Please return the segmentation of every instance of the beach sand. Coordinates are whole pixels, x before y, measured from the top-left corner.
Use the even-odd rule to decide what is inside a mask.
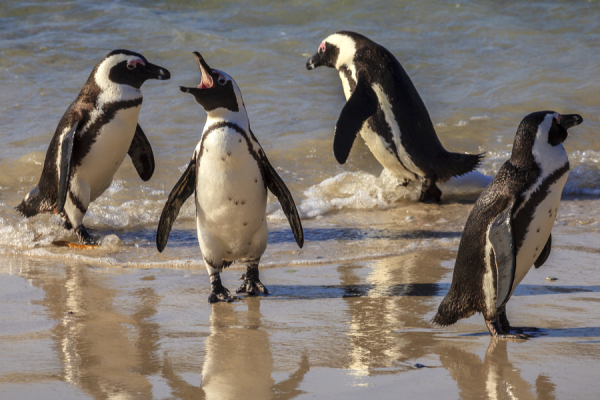
[[[448,247],[418,249],[402,254],[340,263],[269,265],[261,271],[261,279],[273,294],[267,297],[246,297],[232,304],[208,304],[209,282],[203,267],[141,268],[65,260],[49,263],[42,258],[5,256],[0,259],[0,355],[0,397],[4,399],[68,398],[119,399],[276,399],[343,398],[544,399],[595,398],[598,391],[597,366],[600,359],[600,278],[596,268],[600,261],[600,233],[596,228],[564,225],[554,227],[552,255],[544,266],[528,274],[506,307],[512,325],[540,328],[527,342],[491,339],[480,314],[446,328],[435,327],[429,322],[449,287],[457,247],[455,238]],[[234,291],[241,269],[236,264],[222,274],[224,285]],[[329,240],[330,248],[360,246],[361,239]],[[387,240],[387,247],[402,247],[405,239],[400,235]],[[306,249],[311,247],[309,226]]]

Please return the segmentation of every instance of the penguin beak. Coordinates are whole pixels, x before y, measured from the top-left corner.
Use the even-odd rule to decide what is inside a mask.
[[[314,69],[322,65],[322,61],[320,53],[316,53],[306,61],[306,67],[309,71],[310,70]]]
[[[144,75],[146,79],[151,79],[166,80],[170,79],[170,72],[166,69],[162,67],[152,64],[148,62],[143,66],[141,71]]]
[[[567,130],[572,127],[580,124],[583,122],[583,118],[580,115],[576,114],[570,114],[568,115],[561,115],[560,118],[559,125],[560,125],[566,130]]]
[[[199,94],[203,90],[212,88],[214,86],[214,82],[211,73],[212,69],[208,65],[199,52],[193,52],[194,55],[198,63],[201,73],[201,83],[197,87],[193,88],[180,86],[180,90],[183,92],[190,93],[194,95]]]

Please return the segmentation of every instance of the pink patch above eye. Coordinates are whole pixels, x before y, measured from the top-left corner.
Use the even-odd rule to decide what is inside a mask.
[[[560,124],[562,118],[563,117],[559,114],[556,119],[558,121],[556,122]]]
[[[321,52],[325,52],[326,48],[326,44],[324,40],[320,45],[318,51]]]
[[[135,60],[130,60],[127,64],[128,66],[132,65],[131,66],[135,67],[139,64],[143,66],[145,65],[145,62],[143,60],[139,59],[133,59]]]

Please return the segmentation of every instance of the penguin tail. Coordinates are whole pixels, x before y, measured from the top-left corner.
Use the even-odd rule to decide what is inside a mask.
[[[452,325],[464,316],[464,312],[457,306],[457,302],[453,299],[451,290],[443,300],[438,307],[438,311],[431,321],[433,323],[437,325],[443,326],[447,326]]]
[[[465,154],[446,152],[440,158],[440,168],[437,168],[436,173],[438,179],[444,181],[454,177],[460,176],[475,170],[480,164],[486,153],[476,154]]]
[[[21,215],[28,218],[36,215],[43,212],[47,212],[52,211],[52,207],[49,206],[48,203],[42,194],[41,194],[38,186],[36,186],[23,200],[16,208],[16,211]]]

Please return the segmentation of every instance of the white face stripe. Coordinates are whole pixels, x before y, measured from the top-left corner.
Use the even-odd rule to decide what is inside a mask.
[[[556,146],[552,146],[548,141],[549,130],[551,129],[553,118],[557,119],[561,116],[557,113],[546,116],[544,120],[540,125],[536,134],[536,138],[532,150],[535,160],[542,170],[542,176],[547,176],[563,166],[568,160],[567,154],[563,147],[562,143]]]
[[[324,42],[330,43],[334,45],[339,49],[339,53],[335,67],[338,71],[344,65],[350,69],[353,78],[355,82],[357,81],[356,70],[353,60],[356,53],[356,45],[353,39],[347,36],[339,34],[334,34],[326,38]]]
[[[562,144],[553,147],[548,141],[549,131],[552,125],[553,118],[559,118],[558,112],[553,114],[549,114],[545,117],[543,122],[539,125],[535,140],[532,149],[532,153],[535,161],[541,170],[541,174],[535,183],[523,194],[524,200],[518,208],[513,212],[513,216],[517,214],[526,204],[532,195],[540,186],[545,179],[557,170],[563,167],[568,161],[568,156]]]
[[[101,90],[95,109],[90,114],[90,119],[81,132],[85,132],[104,112],[103,105],[115,102],[139,99],[143,97],[141,90],[128,85],[118,84],[109,80],[110,69],[117,64],[123,61],[130,63],[144,63],[142,59],[136,56],[120,54],[116,54],[103,60],[94,74],[94,80]]]
[[[207,113],[207,119],[204,130],[206,129],[215,123],[223,121],[235,123],[248,133],[249,129],[249,120],[242,97],[241,91],[233,78],[229,75],[220,70],[212,69],[216,72],[222,75],[227,81],[231,81],[236,98],[239,111],[235,112],[224,108],[217,108]]]
[[[137,56],[121,54],[117,54],[109,57],[102,61],[97,70],[94,76],[95,81],[102,91],[99,100],[99,107],[106,103],[136,99],[142,97],[141,90],[132,87],[128,85],[118,84],[109,80],[109,75],[111,68],[122,61],[126,61],[129,63],[140,63],[145,64],[143,60]]]

